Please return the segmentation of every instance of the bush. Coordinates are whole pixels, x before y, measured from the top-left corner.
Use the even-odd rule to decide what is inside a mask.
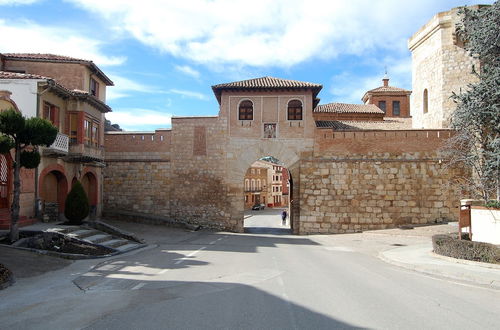
[[[88,216],[90,208],[88,198],[80,182],[78,180],[73,186],[70,192],[67,196],[65,203],[65,215],[68,220],[70,224],[76,225],[80,225],[84,219]]]
[[[492,244],[480,242],[476,242],[465,240],[459,240],[448,235],[434,235],[432,238],[434,252],[441,255],[461,259],[491,263],[500,263],[500,249]]]
[[[500,201],[492,200],[488,201],[485,205],[487,207],[491,208],[500,209]]]
[[[12,272],[5,266],[1,264],[0,265],[0,290],[5,288],[14,283],[14,278]]]

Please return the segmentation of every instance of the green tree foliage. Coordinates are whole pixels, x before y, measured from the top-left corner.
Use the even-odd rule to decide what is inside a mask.
[[[80,225],[84,219],[88,216],[90,208],[88,199],[87,195],[84,190],[82,184],[78,181],[76,181],[71,190],[67,196],[65,203],[65,215],[71,224],[76,225]]]
[[[40,155],[38,151],[38,146],[50,146],[54,141],[59,130],[48,121],[44,119],[35,117],[27,119],[20,113],[13,109],[0,112],[0,153],[7,154],[14,148],[14,189],[13,200],[11,208],[11,219],[10,240],[13,242],[19,239],[18,227],[19,213],[20,207],[19,203],[20,193],[20,167],[35,168],[40,164]]]
[[[473,58],[477,59],[479,66],[473,67],[473,73],[479,78],[477,83],[469,85],[466,91],[460,94],[455,94],[451,97],[457,104],[457,108],[452,117],[452,125],[459,133],[451,140],[452,161],[469,169],[471,175],[468,180],[462,181],[468,185],[461,186],[473,194],[477,193],[486,201],[495,195],[500,199],[500,72],[500,5],[498,1],[490,6],[483,6],[476,10],[472,10],[465,7],[460,9],[461,21],[457,26],[457,36],[464,41],[465,48]]]

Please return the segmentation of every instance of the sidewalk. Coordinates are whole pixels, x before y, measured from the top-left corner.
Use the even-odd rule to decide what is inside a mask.
[[[386,236],[392,238],[399,238],[406,246],[397,247],[380,251],[378,257],[391,264],[421,273],[482,286],[495,289],[500,291],[500,264],[494,264],[470,261],[443,256],[433,253],[432,240],[432,235],[453,233],[458,230],[457,223],[452,223],[442,225],[436,225],[417,227],[410,230],[393,229],[374,231],[365,234],[375,237]]]
[[[496,264],[491,264],[451,258],[439,255],[432,252],[432,242],[427,243],[397,248],[384,251],[379,254],[379,257],[386,262],[411,270],[426,274],[479,285],[497,290],[500,290],[500,265]]]

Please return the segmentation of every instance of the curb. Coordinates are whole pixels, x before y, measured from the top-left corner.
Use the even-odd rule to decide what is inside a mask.
[[[427,275],[440,277],[478,286],[496,290],[500,290],[500,281],[493,280],[488,282],[475,279],[465,279],[462,277],[452,275],[435,269],[423,268],[416,265],[402,262],[396,261],[385,256],[384,252],[389,251],[394,249],[390,249],[379,253],[378,258],[387,263],[390,264],[419,273]],[[469,261],[471,264],[475,265],[478,263]],[[451,258],[455,264],[457,259]],[[428,255],[434,254],[431,250]]]
[[[463,259],[459,259],[446,256],[438,254],[430,250],[429,254],[433,257],[439,258],[451,262],[460,264],[473,265],[483,267],[483,268],[496,269],[500,270],[500,264],[494,264],[488,263],[469,260]]]

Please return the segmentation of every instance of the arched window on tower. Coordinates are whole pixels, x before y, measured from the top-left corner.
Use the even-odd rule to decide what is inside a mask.
[[[426,89],[424,89],[423,96],[423,114],[428,113],[428,90]]]
[[[253,120],[253,103],[249,100],[245,100],[239,103],[239,120]]]
[[[302,102],[299,100],[292,100],[288,102],[288,120],[302,120]]]

